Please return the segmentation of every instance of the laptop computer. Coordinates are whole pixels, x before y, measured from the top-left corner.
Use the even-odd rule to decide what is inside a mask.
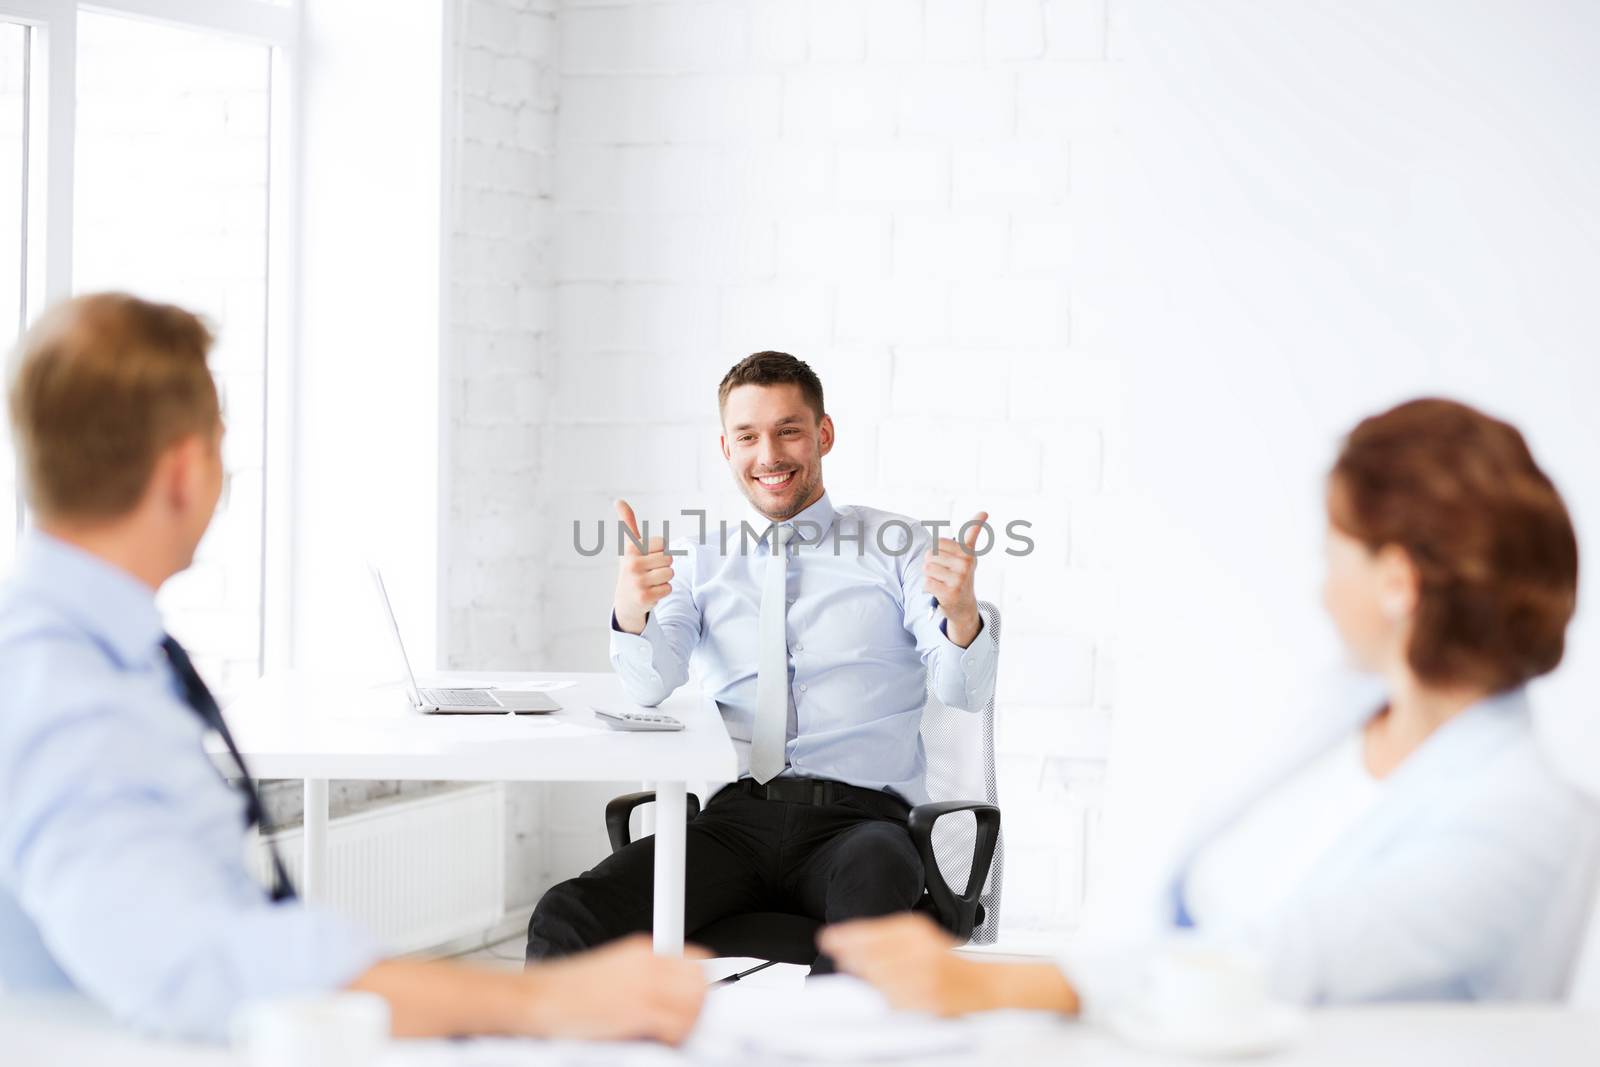
[[[412,672],[395,615],[380,572],[377,567],[369,564],[369,570],[401,663],[407,696],[416,710],[431,714],[539,714],[559,710],[561,705],[546,693],[538,691],[514,691],[483,688],[418,688]]]

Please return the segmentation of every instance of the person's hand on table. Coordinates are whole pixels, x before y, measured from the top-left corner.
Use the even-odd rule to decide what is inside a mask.
[[[984,963],[953,954],[957,941],[924,915],[910,913],[879,919],[861,920],[830,926],[819,933],[818,944],[843,972],[853,974],[879,989],[894,1008],[951,1016],[1003,1008],[1047,1010],[1076,1015],[1079,1000],[1060,970],[1049,964]]]
[[[581,954],[532,966],[524,975],[534,988],[528,1004],[528,1032],[539,1036],[596,1040],[652,1039],[678,1045],[687,1037],[698,1017],[708,985],[695,960],[709,957],[703,950],[687,946],[683,958],[656,956],[646,935],[635,935]]]
[[[693,960],[706,958],[705,951],[689,947],[681,959],[653,955],[648,937],[640,935],[560,960],[537,964],[515,974],[441,961],[392,959],[377,962],[351,982],[349,988],[382,996],[390,1005],[392,1031],[396,1037],[433,1037],[459,1035],[500,1035],[605,1040],[651,1039],[674,1044],[683,1042],[693,1027],[705,998],[706,982]]]

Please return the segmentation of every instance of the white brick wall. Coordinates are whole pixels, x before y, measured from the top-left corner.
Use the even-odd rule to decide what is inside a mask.
[[[552,197],[556,116],[555,58],[557,43],[556,5],[525,0],[452,0],[454,82],[448,98],[454,111],[445,128],[454,130],[449,257],[447,410],[449,449],[445,582],[445,665],[480,668],[525,666],[541,640],[540,607],[546,573],[534,535],[541,519],[542,422],[550,376],[546,348],[554,315]],[[549,882],[548,789],[538,784],[508,787],[507,838],[507,901],[530,902]]]
[[[1093,345],[1088,253],[1077,236],[1096,204],[1077,195],[1080,174],[1099,174],[1113,133],[1105,3],[1085,0],[667,0],[549,5],[470,0],[458,49],[464,110],[453,297],[450,661],[463,665],[606,669],[603,621],[613,564],[571,551],[571,521],[604,518],[617,494],[658,519],[687,506],[732,506],[738,499],[716,449],[715,384],[730,364],[756,348],[783,348],[812,362],[823,378],[841,441],[825,465],[834,497],[960,521],[983,506],[999,521],[1031,519],[1037,551],[1021,560],[994,553],[980,566],[979,591],[1007,614],[1000,683],[1002,796],[1007,820],[1007,920],[1015,930],[1063,928],[1076,921],[1097,808],[1107,725],[1114,703],[1115,646],[1108,630],[1113,511],[1106,495],[1118,446],[1121,368],[1114,352]],[[562,878],[603,852],[598,806],[609,789],[546,791],[543,874]]]
[[[554,5],[500,0],[472,0],[454,5],[456,83],[452,97],[456,117],[450,256],[448,399],[451,425],[449,487],[449,557],[446,562],[448,663],[483,668],[524,663],[529,641],[536,640],[542,569],[528,532],[538,521],[541,423],[548,377],[544,351],[554,310],[551,280],[557,22]]]

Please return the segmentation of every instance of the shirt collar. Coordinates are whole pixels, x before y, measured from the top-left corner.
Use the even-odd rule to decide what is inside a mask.
[[[153,591],[126,572],[98,556],[33,528],[24,535],[18,551],[15,573],[17,582],[38,592],[61,609],[88,634],[107,646],[125,667],[148,659],[166,636]]]
[[[1525,685],[1517,685],[1512,688],[1489,694],[1469,705],[1439,726],[1435,734],[1443,732],[1459,722],[1483,720],[1499,720],[1529,715],[1531,710]],[[1375,687],[1374,692],[1380,694],[1377,699],[1368,701],[1365,716],[1361,722],[1371,718],[1375,711],[1386,706],[1389,699],[1386,691]]]
[[[797,514],[776,525],[794,525],[795,531],[791,543],[809,545],[820,543],[828,534],[837,518],[837,512],[825,490],[817,500]],[[759,544],[765,548],[770,536],[770,527],[775,523],[769,518],[751,507],[749,521],[753,528],[763,532]]]

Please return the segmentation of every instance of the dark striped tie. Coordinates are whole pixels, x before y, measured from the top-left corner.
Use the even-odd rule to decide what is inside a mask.
[[[222,716],[216,700],[194,667],[187,653],[178,641],[167,634],[162,643],[183,690],[185,701],[200,717],[205,724],[219,734],[240,773],[239,786],[245,794],[247,826],[257,826],[268,851],[273,871],[271,898],[274,902],[296,898],[296,893],[271,837],[264,807],[243,759]]]

